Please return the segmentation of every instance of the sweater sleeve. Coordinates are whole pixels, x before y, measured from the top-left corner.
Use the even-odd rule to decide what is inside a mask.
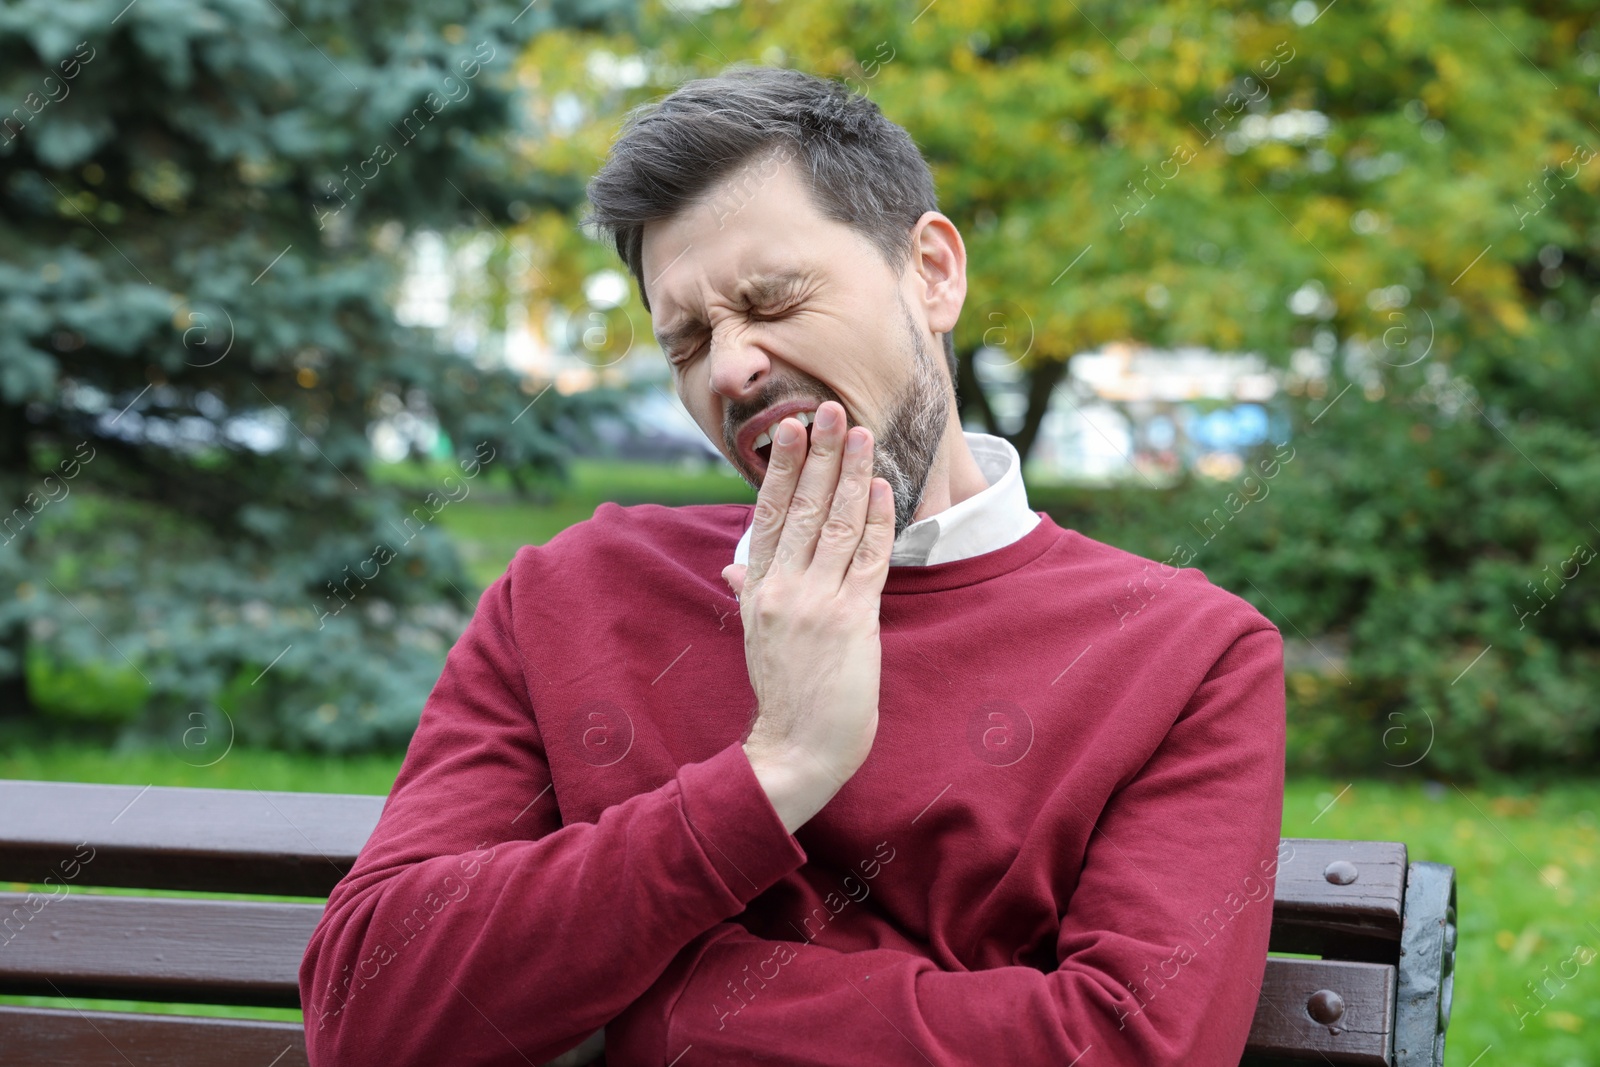
[[[299,969],[309,1063],[347,1067],[544,1062],[579,1044],[647,990],[683,948],[804,862],[806,854],[782,825],[736,741],[703,762],[684,765],[667,783],[606,809],[594,823],[560,824],[545,747],[532,712],[528,666],[513,637],[514,563],[482,596],[472,620],[447,657],[376,827],[351,870],[332,891]]]
[[[607,1063],[617,1067],[676,1061],[678,1067],[748,1063],[757,1051],[791,1065],[857,1064],[866,1067],[987,1063],[1068,1063],[1086,1067],[1237,1067],[1248,1035],[1265,969],[1281,826],[1285,705],[1280,634],[1271,628],[1246,633],[1219,659],[1147,764],[1109,803],[1099,820],[1060,930],[1057,969],[1048,973],[1024,966],[949,972],[923,957],[888,949],[843,953],[804,942],[764,941],[727,922],[694,940],[650,991],[607,1029]]]

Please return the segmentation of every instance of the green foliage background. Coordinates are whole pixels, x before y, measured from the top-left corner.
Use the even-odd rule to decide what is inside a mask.
[[[403,744],[475,599],[455,548],[435,522],[484,467],[556,475],[604,395],[563,396],[486,361],[465,359],[430,331],[400,325],[394,313],[402,239],[417,229],[497,228],[532,206],[570,209],[582,185],[520,165],[511,147],[522,127],[513,62],[537,32],[565,23],[599,26],[616,13],[606,2],[355,3],[348,0],[21,0],[0,9],[0,591],[0,726],[32,724],[38,705],[30,682],[67,674],[136,678],[144,693],[125,729],[171,738],[229,716],[246,742],[338,748]],[[370,426],[397,412],[438,420],[444,456],[462,466],[448,483],[404,485],[374,477]],[[288,447],[261,452],[239,435],[242,419],[281,433]]]
[[[1586,558],[1600,542],[1600,460],[1596,440],[1600,40],[1590,4],[1212,3],[1037,5],[961,0],[931,4],[511,4],[410,6],[205,0],[28,2],[0,11],[0,101],[30,101],[0,144],[0,488],[12,506],[0,568],[0,711],[27,721],[39,693],[66,719],[173,738],[227,714],[250,742],[344,750],[401,743],[489,568],[549,516],[586,517],[572,495],[539,496],[607,396],[545,391],[392,316],[401,239],[420,228],[488,231],[499,242],[471,294],[500,325],[524,291],[532,315],[585,308],[584,281],[616,259],[575,225],[583,190],[628,108],[732,63],[788,64],[844,80],[913,132],[968,249],[969,301],[957,333],[964,415],[1028,449],[1071,355],[1111,341],[1260,352],[1285,375],[1274,422],[1296,457],[1271,479],[1066,491],[1037,487],[1037,503],[1090,534],[1164,561],[1182,544],[1212,579],[1258,604],[1298,646],[1289,679],[1295,768],[1470,777],[1508,769],[1592,769],[1600,742],[1596,692],[1600,583]],[[399,410],[438,418],[447,436],[404,477],[387,477],[371,462],[370,424]],[[1023,372],[1029,408],[1018,425],[999,418],[972,371],[980,345]],[[296,446],[269,455],[204,434],[245,413],[276,423]],[[457,548],[482,523],[502,530],[469,572]],[[43,103],[41,89],[84,49],[67,97]],[[347,584],[381,542],[396,551],[370,584]],[[635,295],[612,318],[641,340],[650,326]],[[532,508],[533,520],[496,518],[487,500]],[[446,499],[450,477],[471,482],[476,501]],[[109,699],[136,676],[143,700]],[[38,508],[50,484],[72,497]]]

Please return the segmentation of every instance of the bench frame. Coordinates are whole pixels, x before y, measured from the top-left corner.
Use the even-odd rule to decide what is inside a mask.
[[[11,816],[0,828],[0,880],[46,887],[32,893],[0,893],[0,993],[60,998],[65,1007],[0,1007],[0,1047],[26,1049],[28,1062],[47,1067],[217,1063],[233,1058],[285,1067],[307,1064],[301,1023],[78,1010],[73,997],[298,1008],[298,968],[329,891],[350,869],[380,816],[385,797],[0,780],[0,810]],[[1409,862],[1402,843],[1284,838],[1276,878],[1270,951],[1317,955],[1320,960],[1269,955],[1242,1067],[1314,1062],[1412,1067],[1441,1067],[1453,992],[1456,921],[1454,868],[1433,862]],[[74,892],[73,886],[305,897],[304,903]],[[551,1063],[554,1067],[600,1062],[603,1031]]]

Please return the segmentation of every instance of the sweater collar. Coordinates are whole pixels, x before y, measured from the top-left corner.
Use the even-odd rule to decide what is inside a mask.
[[[911,523],[895,538],[890,566],[929,565],[963,559],[991,552],[1020,540],[1040,522],[1040,515],[1030,509],[1021,474],[1020,458],[1013,445],[1002,437],[973,431],[963,431],[964,438],[988,484],[985,489],[941,512]],[[753,528],[747,526],[735,549],[734,564],[746,564]]]

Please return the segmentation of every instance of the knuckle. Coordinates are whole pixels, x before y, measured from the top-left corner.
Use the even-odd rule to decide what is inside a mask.
[[[867,483],[858,478],[850,478],[842,480],[835,492],[835,502],[853,503],[865,496],[868,488]]]
[[[889,555],[888,550],[879,544],[878,539],[864,536],[858,545],[854,558],[855,565],[870,568],[876,567],[880,562],[886,562]]]
[[[753,522],[768,527],[776,526],[782,521],[783,512],[768,495],[763,494],[758,496],[755,506]]]
[[[755,600],[752,605],[753,616],[756,622],[764,626],[774,623],[784,614],[771,597],[762,597]]]
[[[821,534],[824,538],[845,542],[859,536],[859,532],[853,523],[842,515],[835,513],[829,517],[822,527]]]
[[[802,494],[797,492],[789,507],[788,512],[789,519],[798,521],[802,524],[810,524],[819,518],[822,509],[820,504],[808,494]]]
[[[780,604],[781,594],[782,584],[777,575],[766,577],[755,589],[747,589],[749,606],[754,616],[763,618],[781,610]]]

